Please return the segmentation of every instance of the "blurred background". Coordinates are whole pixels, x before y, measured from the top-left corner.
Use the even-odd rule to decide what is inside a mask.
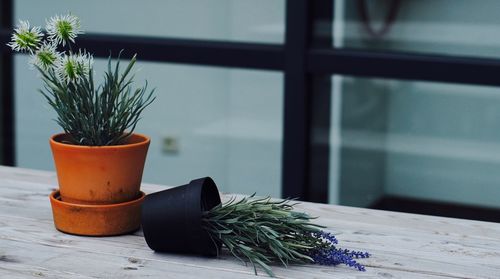
[[[61,130],[54,121],[55,115],[37,91],[42,86],[36,72],[27,67],[28,56],[11,53],[5,45],[13,26],[21,19],[27,19],[34,25],[45,25],[45,17],[70,12],[80,17],[86,34],[76,42],[96,54],[96,75],[104,70],[110,50],[114,56],[123,48],[126,58],[137,52],[139,60],[136,82],[142,84],[145,80],[157,90],[157,99],[146,111],[136,131],[152,138],[143,181],[149,183],[180,185],[200,176],[212,176],[222,191],[277,197],[297,197],[301,200],[494,221],[500,222],[500,34],[500,1],[434,0],[334,0],[146,0],[71,1],[63,0],[3,0],[1,4],[0,55],[0,162],[5,165],[54,171],[48,138]]]

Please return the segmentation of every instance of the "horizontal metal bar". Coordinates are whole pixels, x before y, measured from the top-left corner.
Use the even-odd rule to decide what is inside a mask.
[[[309,48],[306,62],[307,72],[311,74],[337,74],[367,77],[429,81],[500,86],[500,59],[408,53],[402,52],[387,52],[349,49]],[[214,66],[258,69],[269,70],[284,70],[285,53],[283,45],[273,44],[266,44],[163,38],[152,38],[131,36],[86,34],[81,36],[78,43],[81,48],[85,48],[94,53],[96,57],[108,57],[110,52],[117,54],[121,49],[125,49],[124,57],[131,57],[135,52],[140,54],[139,60]],[[5,45],[10,39],[10,30],[0,29],[0,51],[6,51],[10,49]]]
[[[201,40],[143,37],[117,35],[86,34],[80,36],[77,40],[77,44],[79,48],[86,49],[97,57],[107,57],[112,53],[114,57],[120,50],[124,50],[123,57],[130,57],[137,52],[139,60],[212,66],[248,68],[270,70],[282,70],[284,63],[284,55],[283,46],[276,44],[267,44],[232,42],[210,41]],[[0,30],[0,41],[3,46],[9,41],[8,31]]]
[[[459,56],[432,55],[398,52],[386,52],[362,50],[342,49],[310,49],[308,55],[308,62],[307,67],[309,72],[315,74],[325,73],[368,77],[415,80],[458,83],[467,84],[490,85],[500,86],[500,59],[483,58]]]
[[[140,60],[177,63],[230,67],[276,70],[282,69],[284,64],[284,51],[281,45],[232,42],[209,41],[184,39],[156,38],[114,35],[101,35],[94,34],[90,35],[82,35],[78,42],[79,47],[87,49],[99,57],[108,57],[110,52],[117,53],[124,48],[124,56],[130,56],[138,52]]]

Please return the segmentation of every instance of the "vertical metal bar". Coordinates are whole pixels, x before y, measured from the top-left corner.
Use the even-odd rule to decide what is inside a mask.
[[[1,141],[0,148],[2,148],[2,158],[0,158],[0,164],[8,165],[12,166],[15,165],[15,146],[14,123],[14,109],[13,86],[13,56],[10,51],[0,52],[1,57],[0,74],[1,72],[0,83],[0,120],[2,123],[0,126],[0,135]],[[2,0],[0,10],[0,27],[10,30],[12,29],[13,15],[13,0]]]
[[[331,86],[331,76],[320,75],[310,79],[311,97],[311,106],[310,151],[309,177],[307,191],[308,201],[328,203],[329,198],[330,156],[330,127],[331,101],[332,97]]]
[[[282,196],[285,197],[297,198],[301,200],[308,200],[307,189],[309,166],[309,98],[307,92],[308,84],[305,61],[305,55],[307,48],[307,42],[309,35],[308,22],[309,24],[308,11],[309,6],[306,0],[287,0],[286,5],[285,54],[284,79],[284,118],[282,168]]]
[[[308,89],[310,97],[310,131],[309,177],[307,191],[307,196],[309,201],[318,202],[328,202],[329,183],[330,171],[330,151],[331,107],[332,93],[331,76],[328,74],[309,76],[308,81],[309,82]],[[316,0],[310,1],[310,21],[309,26],[311,35],[309,38],[311,47],[318,48],[332,48],[333,8],[334,0]]]
[[[285,61],[284,129],[282,187],[283,197],[293,197],[308,201],[323,202],[328,202],[329,152],[329,144],[331,85],[329,75],[313,76],[308,74],[306,64],[307,54],[310,47],[331,47],[332,42],[333,0],[317,0],[313,1],[301,0],[288,0],[286,10]]]

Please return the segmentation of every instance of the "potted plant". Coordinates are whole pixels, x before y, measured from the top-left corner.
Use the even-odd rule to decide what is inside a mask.
[[[216,184],[211,178],[206,177],[192,181],[188,184],[147,195],[142,206],[142,225],[144,236],[149,247],[158,252],[185,253],[209,256],[218,256],[222,246],[240,260],[252,263],[256,275],[258,266],[270,275],[274,276],[270,264],[281,264],[286,267],[290,264],[316,264],[334,266],[344,264],[363,272],[366,268],[356,260],[370,257],[370,253],[337,248],[338,241],[334,235],[324,230],[322,226],[312,223],[310,215],[292,210],[295,205],[288,200],[273,200],[266,198],[245,197],[237,201],[234,197],[222,205]]]
[[[31,58],[30,63],[40,73],[44,86],[40,91],[57,115],[56,121],[64,132],[51,137],[50,142],[58,178],[59,190],[50,195],[55,224],[59,230],[70,233],[88,235],[112,235],[124,233],[137,229],[140,224],[140,206],[145,196],[140,190],[143,170],[150,139],[146,136],[134,132],[136,126],[144,109],[154,101],[153,90],[148,90],[147,83],[142,87],[134,89],[132,69],[137,60],[135,54],[124,70],[120,68],[120,53],[114,66],[110,55],[107,68],[102,85],[96,86],[94,80],[93,56],[85,50],[77,49],[75,39],[81,32],[79,19],[71,14],[62,16],[56,16],[49,19],[45,28],[46,34],[38,27],[31,27],[28,21],[20,21],[12,36],[12,41],[8,44],[13,50],[30,54]]]

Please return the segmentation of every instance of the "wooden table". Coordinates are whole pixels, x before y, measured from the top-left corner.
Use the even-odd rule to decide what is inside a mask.
[[[256,278],[251,267],[247,266],[227,255],[219,259],[156,253],[148,248],[140,231],[135,234],[115,237],[81,237],[64,234],[54,229],[48,195],[57,185],[55,173],[15,168],[0,167],[0,278],[138,278],[142,277],[165,278]],[[277,266],[273,268],[278,278],[500,278],[500,224],[484,222],[390,212],[349,207],[309,203],[303,203],[296,208],[320,217],[317,221],[336,234],[341,246],[349,249],[368,250],[374,257],[362,261],[367,267],[367,272],[359,272],[344,266],[330,267],[312,265],[292,266],[287,269]],[[145,184],[143,190],[150,193],[166,187]],[[258,277],[267,277],[264,272],[260,272]]]

